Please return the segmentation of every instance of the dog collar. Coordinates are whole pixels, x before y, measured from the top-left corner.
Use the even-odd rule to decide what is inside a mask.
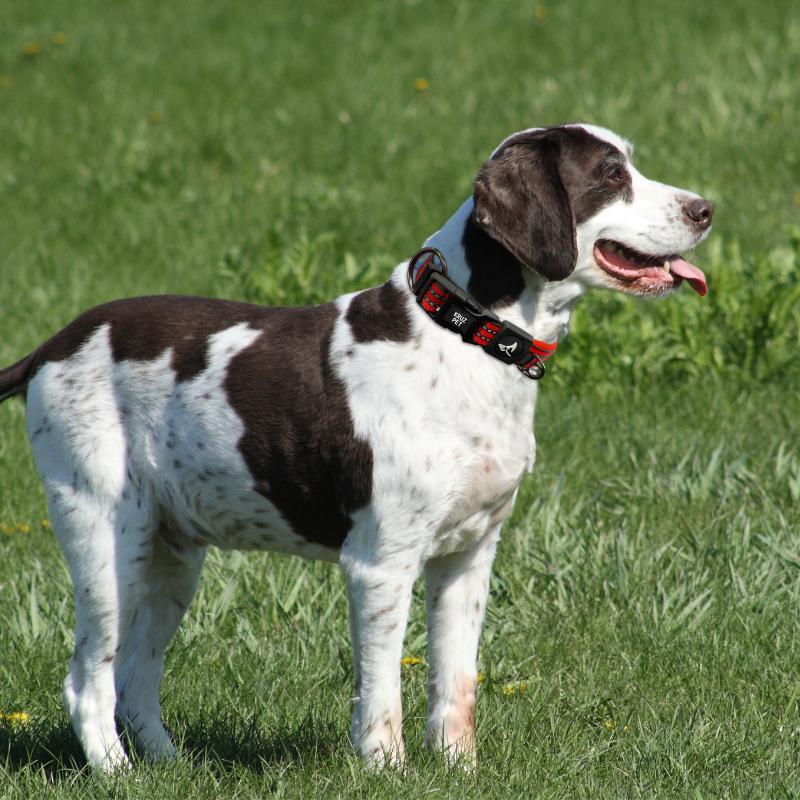
[[[482,347],[485,353],[505,363],[516,366],[526,377],[537,380],[545,375],[544,361],[556,351],[557,342],[548,343],[536,339],[517,326],[492,314],[472,297],[447,277],[447,264],[444,256],[437,248],[423,248],[410,259],[407,274],[409,287],[416,297],[418,303],[434,322],[460,335],[464,342]]]

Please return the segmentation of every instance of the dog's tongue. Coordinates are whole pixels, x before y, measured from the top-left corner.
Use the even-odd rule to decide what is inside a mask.
[[[704,273],[700,269],[681,258],[677,258],[670,261],[670,273],[682,279],[686,280],[694,291],[702,296],[706,295],[708,289]]]

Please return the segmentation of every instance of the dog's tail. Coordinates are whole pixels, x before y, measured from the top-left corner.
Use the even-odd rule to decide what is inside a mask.
[[[16,363],[4,369],[0,369],[0,402],[12,396],[24,393],[33,372],[35,351]]]

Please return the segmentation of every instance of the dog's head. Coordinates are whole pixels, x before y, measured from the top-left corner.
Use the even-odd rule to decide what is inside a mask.
[[[590,125],[569,125],[523,131],[504,140],[480,171],[475,182],[473,222],[507,250],[527,268],[554,282],[571,276],[588,286],[603,286],[638,295],[663,296],[686,280],[700,295],[707,293],[703,272],[680,257],[680,253],[697,245],[709,233],[714,205],[693,193],[644,178],[631,164],[632,146],[613,132]]]

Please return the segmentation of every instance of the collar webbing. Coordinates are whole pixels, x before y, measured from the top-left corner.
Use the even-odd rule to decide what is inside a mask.
[[[550,343],[537,340],[520,328],[507,321],[498,318],[447,277],[447,264],[444,256],[437,248],[423,248],[412,257],[408,266],[408,283],[420,306],[436,323],[460,335],[464,342],[480,346],[489,355],[507,364],[513,364],[527,377],[538,380],[545,374],[544,361],[556,351],[557,342]]]

